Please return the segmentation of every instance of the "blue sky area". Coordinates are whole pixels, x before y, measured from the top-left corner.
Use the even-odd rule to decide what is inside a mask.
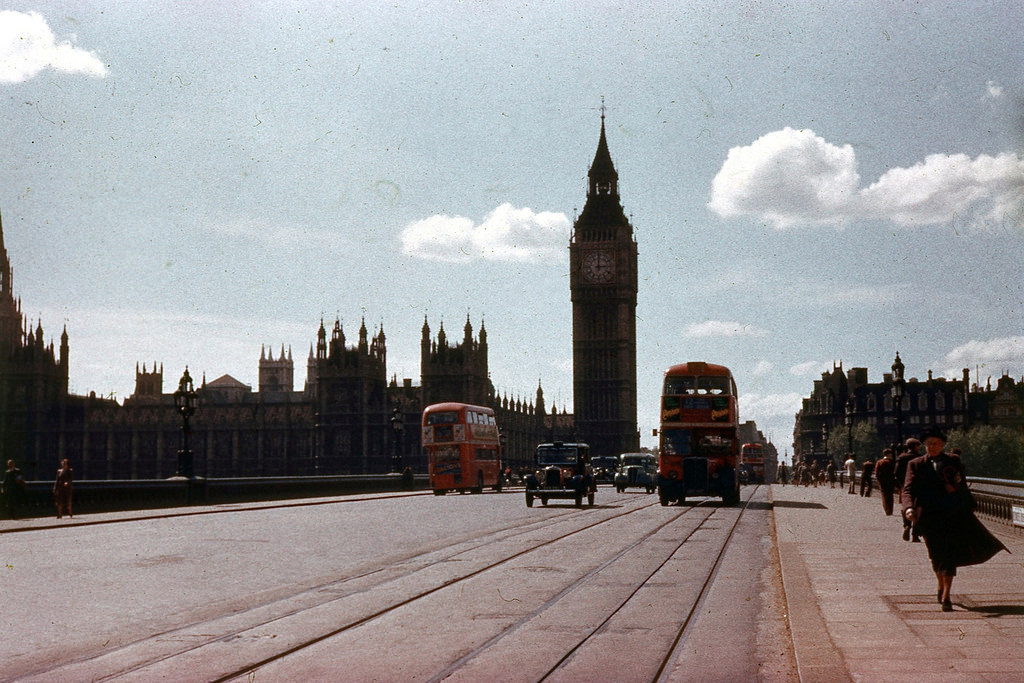
[[[320,320],[340,319],[350,340],[362,322],[387,334],[389,375],[419,379],[419,338],[424,318],[460,338],[466,318],[487,328],[492,379],[501,394],[532,399],[540,381],[549,404],[572,410],[571,318],[567,249],[573,214],[582,208],[605,101],[608,143],[639,247],[638,362],[641,443],[653,446],[661,372],[678,361],[707,360],[732,367],[740,390],[741,420],[755,420],[783,452],[791,451],[793,416],[823,369],[862,366],[878,382],[899,350],[910,376],[991,377],[1024,375],[1022,258],[1024,254],[1024,32],[1024,4],[1003,2],[796,2],[510,3],[401,1],[385,3],[15,3],[0,11],[0,211],[17,294],[33,327],[41,320],[47,340],[71,335],[71,391],[127,397],[133,390],[136,364],[163,364],[168,392],[187,363],[194,377],[230,375],[255,387],[261,347],[292,349],[299,389]]]

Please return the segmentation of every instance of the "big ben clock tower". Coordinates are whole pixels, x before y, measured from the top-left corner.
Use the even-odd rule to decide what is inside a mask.
[[[574,416],[578,438],[590,444],[593,455],[610,455],[639,450],[639,435],[637,429],[636,307],[638,286],[637,247],[630,224],[621,205],[617,187],[617,176],[607,146],[602,108],[600,141],[588,175],[589,183],[585,207],[575,222],[570,245],[570,285],[573,308],[573,354]]]

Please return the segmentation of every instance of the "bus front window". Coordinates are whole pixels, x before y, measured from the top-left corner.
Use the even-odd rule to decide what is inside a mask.
[[[443,412],[429,413],[427,416],[427,425],[456,424],[458,421],[458,412],[454,411],[447,411]]]
[[[730,394],[730,384],[729,377],[725,376],[707,376],[698,378],[698,389],[700,393],[709,394]]]
[[[665,378],[663,395],[682,395],[694,393],[696,386],[695,382],[696,378],[692,376],[682,376],[674,377],[670,376]]]
[[[677,455],[686,456],[690,454],[690,429],[662,429],[662,452],[666,455]]]

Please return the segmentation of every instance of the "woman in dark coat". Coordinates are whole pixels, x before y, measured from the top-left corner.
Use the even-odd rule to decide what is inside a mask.
[[[959,457],[943,451],[946,441],[945,435],[939,429],[931,429],[921,437],[927,453],[909,462],[900,500],[904,516],[912,520],[918,533],[924,537],[930,560],[938,582],[937,597],[944,611],[952,611],[950,591],[958,567],[985,562],[1005,547],[973,514],[974,500],[967,485],[962,462]]]

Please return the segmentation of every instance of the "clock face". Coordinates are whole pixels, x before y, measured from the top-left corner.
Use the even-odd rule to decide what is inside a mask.
[[[606,251],[596,251],[590,253],[585,256],[582,264],[582,272],[584,277],[587,281],[599,283],[608,282],[614,277],[615,271],[615,261],[613,255]]]

